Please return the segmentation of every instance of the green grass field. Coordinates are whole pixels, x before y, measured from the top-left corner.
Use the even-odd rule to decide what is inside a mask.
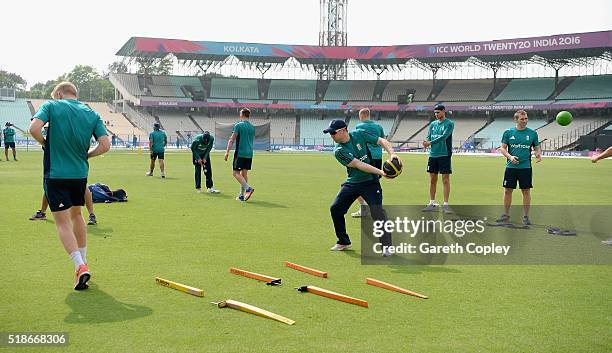
[[[72,289],[73,265],[59,242],[53,221],[31,222],[26,219],[40,207],[42,154],[37,152],[19,152],[20,162],[0,162],[2,281],[0,288],[0,331],[70,332],[70,346],[58,348],[0,348],[0,351],[125,352],[337,352],[609,352],[612,345],[612,266],[361,266],[359,254],[359,221],[346,221],[356,250],[337,254],[328,250],[336,242],[328,209],[346,172],[329,154],[256,154],[250,183],[257,189],[252,200],[244,204],[234,200],[239,188],[231,176],[231,167],[218,153],[213,156],[215,186],[223,191],[221,195],[195,194],[189,153],[167,153],[167,178],[145,177],[148,161],[147,153],[112,152],[91,161],[90,182],[101,182],[128,191],[129,203],[96,205],[98,226],[89,226],[88,261],[93,275],[89,291],[77,292]],[[587,159],[546,159],[534,168],[533,204],[612,204],[610,184],[612,161],[603,161],[594,167]],[[503,159],[455,156],[451,204],[501,204],[502,191],[500,185],[504,166]],[[429,199],[424,155],[403,156],[406,171],[394,181],[382,180],[385,204],[422,204]],[[216,308],[208,302],[229,298],[242,301],[297,320],[294,327],[233,310]],[[369,300],[369,309],[297,292],[292,288],[310,284]],[[364,285],[364,277],[378,278],[428,295],[431,299],[423,300]],[[199,298],[159,286],[154,281],[156,275],[204,289],[205,298]],[[283,286],[275,287],[229,273],[230,266],[283,278]],[[330,272],[328,280],[314,277],[283,267],[285,259]]]

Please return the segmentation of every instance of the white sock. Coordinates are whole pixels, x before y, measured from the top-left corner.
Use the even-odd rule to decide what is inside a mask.
[[[244,193],[246,189],[245,187],[241,186],[240,193],[240,195],[244,195]]]
[[[75,265],[75,267],[78,271],[79,266],[84,264],[80,251],[76,250],[78,251],[73,251],[70,255],[71,260],[72,260]]]
[[[436,201],[434,200],[430,200],[429,205],[434,205]]]
[[[444,207],[445,206],[448,206],[448,202],[443,202]]]
[[[86,248],[87,250],[86,245],[85,247],[79,248],[79,251],[81,255],[81,257],[84,263],[87,263],[86,256]]]

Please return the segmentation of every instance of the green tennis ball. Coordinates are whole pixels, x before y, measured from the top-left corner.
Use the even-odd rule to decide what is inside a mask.
[[[562,126],[566,126],[570,124],[571,123],[573,118],[571,113],[567,111],[562,111],[557,114],[556,119],[557,123]]]

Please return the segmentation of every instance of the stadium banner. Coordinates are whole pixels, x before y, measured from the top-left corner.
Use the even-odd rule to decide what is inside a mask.
[[[268,122],[260,125],[254,125],[255,129],[255,137],[253,143],[253,150],[267,151],[270,150],[270,123]],[[228,124],[215,122],[215,141],[214,150],[226,150],[228,142],[233,130],[234,124]]]
[[[231,42],[195,41],[174,39],[131,37],[116,54],[120,56],[154,55],[159,56],[170,53],[178,57],[193,60],[206,57],[215,57],[222,58],[231,55],[235,56],[268,58],[283,61],[291,57],[298,59],[323,60],[345,60],[349,59],[397,62],[414,58],[434,58],[526,54],[553,51],[612,47],[612,31],[565,34],[535,37],[474,42],[383,46],[349,46],[341,47]]]
[[[504,211],[502,205],[459,205],[451,207],[452,215],[441,212],[422,212],[423,206],[383,206],[387,218],[375,221],[370,217],[361,217],[361,262],[365,265],[574,265],[612,265],[612,251],[601,242],[611,238],[612,220],[612,205],[587,206],[583,205],[532,205],[530,211],[530,225],[522,224],[523,206],[512,206],[509,213],[510,220],[502,222],[495,221]],[[388,258],[381,255],[385,250],[394,254]]]
[[[388,104],[382,104],[375,102],[368,104],[348,104],[346,105],[334,103],[309,104],[296,102],[271,104],[257,103],[212,102],[198,101],[159,101],[152,97],[145,100],[141,99],[136,105],[143,107],[170,107],[193,108],[239,108],[246,107],[256,109],[301,110],[350,110],[355,111],[366,107],[372,110],[381,111],[428,111],[433,109],[433,105],[439,102],[419,103],[406,105]],[[463,105],[459,102],[445,103],[446,109],[450,111],[515,111],[519,109],[532,110],[552,110],[612,108],[612,101],[599,101],[597,102],[571,103],[561,103],[563,102],[544,104],[510,104],[506,103],[488,104],[484,101],[482,105]]]

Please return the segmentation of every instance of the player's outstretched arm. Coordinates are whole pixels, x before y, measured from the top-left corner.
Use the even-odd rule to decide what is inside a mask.
[[[111,144],[110,139],[108,135],[102,135],[104,136],[100,136],[97,140],[98,144],[92,149],[88,152],[88,158],[90,158],[101,155],[109,151],[110,150]]]
[[[591,157],[592,162],[595,163],[600,160],[603,159],[607,158],[611,156],[612,156],[612,147],[610,147],[600,154],[595,156],[595,155]]]
[[[383,176],[384,178],[385,174],[383,170],[374,167],[371,165],[358,160],[359,159],[354,159],[345,166],[352,168],[355,168],[367,173]]]

